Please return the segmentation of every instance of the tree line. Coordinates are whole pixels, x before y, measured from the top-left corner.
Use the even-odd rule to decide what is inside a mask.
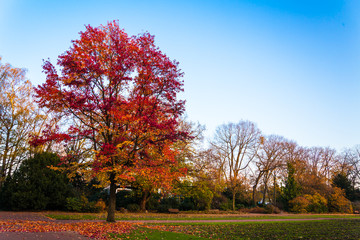
[[[351,212],[354,204],[360,198],[358,186],[360,153],[357,147],[338,153],[333,149],[320,147],[306,148],[282,137],[274,135],[266,136],[251,121],[225,124],[218,127],[207,148],[201,143],[204,126],[187,121],[184,117],[185,105],[177,96],[183,89],[182,73],[176,61],[170,59],[155,46],[154,37],[147,33],[129,37],[119,26],[117,22],[111,22],[104,26],[96,27],[86,26],[86,31],[80,33],[80,38],[73,41],[73,46],[58,58],[58,69],[49,61],[45,61],[43,67],[46,77],[46,83],[33,88],[30,81],[26,79],[25,70],[0,63],[0,184],[3,203],[9,199],[13,202],[36,201],[13,196],[22,196],[27,191],[16,187],[32,178],[20,179],[28,174],[29,165],[66,175],[66,179],[60,177],[53,180],[68,186],[61,204],[48,207],[78,210],[94,209],[97,201],[100,208],[106,202],[108,209],[108,221],[115,221],[115,209],[163,210],[169,208],[179,208],[183,210],[207,210],[212,209],[233,210],[259,205],[268,208],[299,212],[323,212],[330,211]],[[57,154],[58,160],[46,161],[50,167],[33,163],[46,156],[50,159],[57,159],[49,153]],[[13,209],[46,208],[46,204],[31,205],[8,207]],[[47,185],[57,186],[44,179]],[[101,191],[108,186],[108,194]],[[43,187],[45,192],[54,191]],[[92,190],[96,185],[100,191]]]
[[[208,167],[203,167],[202,171],[209,173],[212,177],[217,176],[211,182],[220,185],[231,192],[231,209],[236,211],[237,195],[242,195],[242,204],[248,205],[272,205],[288,211],[299,212],[326,212],[331,211],[352,212],[352,205],[350,201],[356,202],[360,199],[359,182],[360,147],[355,147],[345,150],[341,153],[337,153],[335,149],[327,147],[302,147],[295,142],[278,135],[264,136],[255,124],[249,121],[241,121],[235,124],[231,123],[222,125],[218,127],[209,148],[204,152]],[[312,205],[322,205],[316,208]]]

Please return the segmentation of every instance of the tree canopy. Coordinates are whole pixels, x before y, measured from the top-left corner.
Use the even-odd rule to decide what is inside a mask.
[[[145,169],[174,163],[176,151],[170,146],[176,141],[187,138],[189,134],[178,129],[180,118],[184,111],[184,101],[177,99],[177,94],[183,90],[182,72],[178,69],[178,63],[171,60],[155,46],[154,37],[148,33],[141,34],[137,36],[128,36],[119,26],[117,22],[111,22],[104,26],[96,27],[86,26],[86,31],[80,33],[80,39],[74,40],[71,48],[58,58],[58,64],[61,69],[59,74],[54,65],[49,61],[45,61],[43,68],[47,77],[45,83],[35,89],[38,104],[61,117],[69,117],[82,123],[82,129],[70,124],[65,131],[49,129],[32,142],[36,146],[54,139],[68,141],[81,137],[91,142],[96,156],[81,167],[89,169],[95,173],[105,175],[110,185],[110,201],[107,221],[114,221],[116,183],[123,180],[131,180],[133,169]],[[74,164],[70,155],[62,159],[65,164]],[[166,157],[158,158],[159,154]]]
[[[0,187],[1,187],[6,178],[10,176],[23,160],[27,158],[29,148],[28,139],[30,135],[39,130],[41,126],[45,121],[46,117],[40,114],[40,112],[33,100],[33,87],[30,81],[26,77],[26,70],[21,68],[14,67],[9,64],[4,64],[0,62]]]

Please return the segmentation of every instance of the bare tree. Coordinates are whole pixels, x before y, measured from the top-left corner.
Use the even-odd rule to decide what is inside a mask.
[[[256,168],[253,188],[253,192],[252,196],[253,204],[255,204],[255,193],[258,185],[261,180],[264,187],[263,193],[262,202],[265,203],[266,197],[268,190],[268,184],[275,171],[276,170],[284,165],[285,148],[285,144],[287,140],[280,136],[274,135],[270,135],[264,139],[257,154],[257,156],[255,164]]]
[[[326,148],[318,147],[314,147],[310,149],[308,158],[307,159],[308,165],[310,168],[313,174],[319,177],[324,179],[326,184],[329,185],[333,170],[336,165],[337,161],[337,159],[336,150],[328,147]]]
[[[233,200],[232,205],[234,211],[235,209],[235,197],[239,190],[243,178],[242,173],[249,165],[255,157],[260,144],[261,133],[254,123],[247,121],[241,121],[237,124],[231,123],[219,126],[216,131],[214,139],[211,144],[215,154],[219,160],[219,166],[221,167],[221,171],[232,193]]]
[[[352,148],[348,149],[347,149],[341,154],[339,168],[340,166],[339,172],[343,172],[344,173],[348,176],[352,183],[354,187],[360,183],[360,145],[358,145]]]

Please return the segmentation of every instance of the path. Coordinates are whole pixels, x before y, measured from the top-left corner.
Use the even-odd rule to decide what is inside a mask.
[[[70,240],[86,240],[91,239],[83,236],[76,232],[38,232],[34,233],[24,232],[0,232],[0,240],[49,240],[53,239]],[[10,212],[0,211],[0,221],[17,220],[32,221],[36,221],[57,222],[53,220],[48,218],[47,218],[40,213],[32,212]]]
[[[0,232],[0,240],[50,240],[54,239],[69,240],[86,240],[91,239],[86,237],[85,237],[75,232],[40,232],[36,233],[20,232]]]
[[[303,219],[295,218],[297,219],[225,219],[205,220],[123,220],[123,222],[132,222],[137,223],[135,222],[142,223],[224,223],[235,222],[233,223],[242,222],[264,222],[291,221],[304,221],[325,220],[337,220],[337,218],[311,218]],[[338,218],[338,219],[342,219],[340,218]]]
[[[38,212],[16,212],[4,211],[0,211],[0,221],[13,220],[19,220],[38,221],[55,221],[46,217],[42,214]]]

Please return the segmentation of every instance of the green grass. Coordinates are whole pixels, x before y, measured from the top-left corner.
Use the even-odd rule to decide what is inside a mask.
[[[343,220],[323,220],[319,221],[289,222],[269,222],[243,223],[221,224],[173,225],[154,226],[156,229],[164,231],[170,231],[188,234],[209,239],[280,239],[360,239],[360,220],[356,219],[345,219]],[[162,239],[160,238],[148,238],[151,239]],[[190,238],[182,238],[186,240]]]
[[[139,228],[129,234],[109,234],[109,238],[112,239],[124,239],[149,240],[181,240],[186,240],[184,239],[193,240],[203,240],[208,238],[204,238],[187,234],[167,231],[162,231],[154,229],[143,228]]]
[[[337,218],[360,218],[360,215],[353,215],[331,214],[307,214],[303,215],[299,214],[283,215],[255,215],[247,214],[249,215],[221,214],[215,214],[211,215],[207,214],[176,214],[178,215],[170,214],[116,214],[116,220],[220,220],[224,219],[233,220],[268,219],[300,219],[323,218],[330,218],[328,219]],[[44,215],[48,217],[57,220],[106,220],[106,214],[97,214],[71,213],[49,213]]]
[[[117,214],[117,220],[144,220],[148,219],[153,220],[195,220],[236,219],[261,220],[272,219],[275,221],[241,222],[210,222],[200,223],[196,222],[178,223],[145,223],[140,227],[128,234],[121,235],[117,234],[109,234],[109,239],[149,239],[153,240],[168,239],[226,239],[278,239],[282,240],[289,239],[360,239],[360,215],[331,214],[296,214],[278,215],[226,214],[216,214],[212,215],[202,214],[180,214],[176,215],[166,214],[152,214],[154,213],[142,214],[137,214]],[[107,214],[55,213],[48,213],[47,216],[59,219],[104,219]],[[318,218],[326,218],[326,220],[286,221],[276,221],[276,219],[315,219]]]
[[[275,219],[271,221],[267,221],[264,218],[262,222],[262,220],[257,221],[253,221],[233,222],[218,222],[214,221],[200,222],[190,222],[192,221],[186,222],[175,222],[155,223],[143,223],[147,226],[186,226],[191,225],[195,226],[200,225],[238,225],[257,224],[266,224],[286,222],[289,223],[294,222],[298,222],[300,221],[290,219],[286,221],[282,221],[278,219]],[[306,222],[311,222],[330,221],[334,219],[328,219],[324,220],[320,219],[318,220],[306,220]]]
[[[104,220],[107,218],[105,217],[100,215],[90,214],[45,214],[46,217],[58,220]]]

